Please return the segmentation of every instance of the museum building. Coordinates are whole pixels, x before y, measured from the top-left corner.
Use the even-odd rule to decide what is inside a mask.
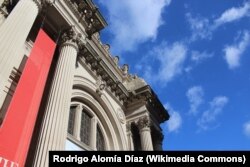
[[[103,43],[100,39],[100,31],[108,25],[97,7],[92,0],[0,0],[0,166],[13,167],[31,166],[40,167],[48,167],[48,156],[50,150],[133,150],[137,151],[150,150],[162,150],[162,144],[163,136],[160,124],[169,119],[168,113],[150,86],[141,78],[130,73],[128,64],[120,65],[118,56],[111,55],[109,45]]]

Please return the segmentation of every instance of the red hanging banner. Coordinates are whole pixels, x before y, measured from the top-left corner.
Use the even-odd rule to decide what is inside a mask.
[[[23,167],[25,163],[30,143],[36,120],[45,85],[52,60],[56,47],[56,43],[41,29],[40,29],[30,55],[28,59],[18,84],[9,107],[7,111],[6,115],[0,128],[0,167]]]

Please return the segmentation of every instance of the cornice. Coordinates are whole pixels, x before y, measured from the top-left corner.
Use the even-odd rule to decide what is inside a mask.
[[[81,59],[84,59],[84,61],[91,69],[97,76],[97,78],[101,78],[101,79],[117,99],[123,104],[126,102],[129,96],[129,92],[127,91],[123,85],[108,67],[107,65],[94,50],[91,46],[87,43],[85,48],[79,52],[79,55]]]
[[[91,42],[92,41],[94,43],[97,48],[102,54],[103,56],[104,54],[103,58],[107,60],[113,68],[114,71],[116,71],[116,74],[120,76],[119,77],[123,79],[123,80],[127,78],[127,76],[124,76],[122,71],[120,67],[119,66],[119,56],[115,56],[113,57],[110,52],[110,45],[108,44],[103,44],[100,39],[100,35],[97,31],[97,33],[93,34]]]
[[[79,55],[84,61],[91,70],[92,71],[93,71],[97,78],[101,78],[101,79],[105,84],[106,88],[111,91],[115,98],[123,105],[127,108],[137,104],[147,105],[151,114],[155,116],[159,123],[160,122],[164,122],[164,121],[169,119],[169,116],[167,112],[154,92],[149,85],[146,85],[139,88],[133,91],[128,90],[124,85],[122,81],[117,78],[117,77],[110,68],[110,66],[106,64],[100,54],[97,53],[93,47],[88,41],[84,49],[80,51]]]
[[[119,68],[119,57],[117,56],[113,57],[110,53],[110,45],[101,43],[99,31],[104,28],[107,24],[106,22],[98,10],[98,9],[91,0],[63,0],[69,8],[73,14],[78,20],[79,24],[83,25],[88,35],[88,38],[84,47],[79,49],[79,58],[84,64],[85,62],[87,68],[92,71],[95,78],[100,78],[105,85],[105,89],[114,96],[116,101],[117,101],[126,108],[130,107],[134,104],[140,103],[146,105],[151,106],[155,112],[159,115],[160,122],[169,119],[169,115],[149,85],[139,87],[134,90],[127,90],[131,88],[127,88],[124,84],[132,82],[137,78],[129,73],[129,66],[126,64]],[[101,89],[96,90],[101,94]]]
[[[94,33],[98,32],[108,25],[107,24],[98,9],[93,3],[91,0],[64,0],[66,3],[68,5],[75,16],[77,19],[78,17],[78,22],[84,26],[85,30],[88,35],[88,38],[91,38]]]

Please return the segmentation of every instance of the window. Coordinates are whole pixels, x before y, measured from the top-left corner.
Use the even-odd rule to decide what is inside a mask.
[[[70,109],[69,117],[68,126],[68,133],[72,135],[73,135],[74,127],[75,119],[76,107],[78,106],[71,106]]]
[[[90,137],[91,123],[91,117],[87,112],[83,110],[82,112],[81,121],[80,133],[80,137],[82,142],[88,145],[90,144],[90,139],[89,141]]]
[[[101,122],[92,110],[83,104],[79,103],[77,104],[75,103],[70,107],[68,125],[68,134],[67,143],[71,142],[71,143],[67,145],[65,149],[69,149],[72,150],[72,148],[79,148],[78,147],[84,150],[104,150],[106,149],[105,142],[105,137],[103,131]],[[73,147],[72,142],[75,146]]]
[[[101,127],[97,126],[97,130],[96,143],[96,147],[98,151],[102,151],[105,150],[104,138],[100,128]]]
[[[136,151],[141,151],[142,150],[141,147],[141,139],[139,134],[139,130],[137,126],[133,123],[132,125],[131,123],[131,130],[133,138],[133,143],[135,152]]]

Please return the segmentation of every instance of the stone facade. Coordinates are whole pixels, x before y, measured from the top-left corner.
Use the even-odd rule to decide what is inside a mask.
[[[126,64],[119,67],[119,57],[111,55],[109,51],[110,45],[101,43],[99,32],[108,25],[105,20],[94,3],[90,0],[62,0],[58,1],[48,0],[22,0],[16,1],[0,0],[0,73],[0,100],[1,112],[0,117],[3,121],[5,113],[4,109],[8,106],[8,100],[13,94],[8,94],[14,80],[9,76],[13,75],[16,76],[21,75],[22,69],[21,68],[23,58],[28,56],[33,45],[38,29],[42,26],[46,33],[57,42],[57,49],[50,72],[36,124],[30,147],[27,164],[30,166],[37,166],[46,167],[48,163],[48,150],[55,150],[75,149],[84,150],[161,150],[162,132],[159,124],[169,119],[169,115],[162,105],[157,96],[151,88],[143,79],[129,73],[129,66]],[[85,124],[90,128],[85,128]]]

